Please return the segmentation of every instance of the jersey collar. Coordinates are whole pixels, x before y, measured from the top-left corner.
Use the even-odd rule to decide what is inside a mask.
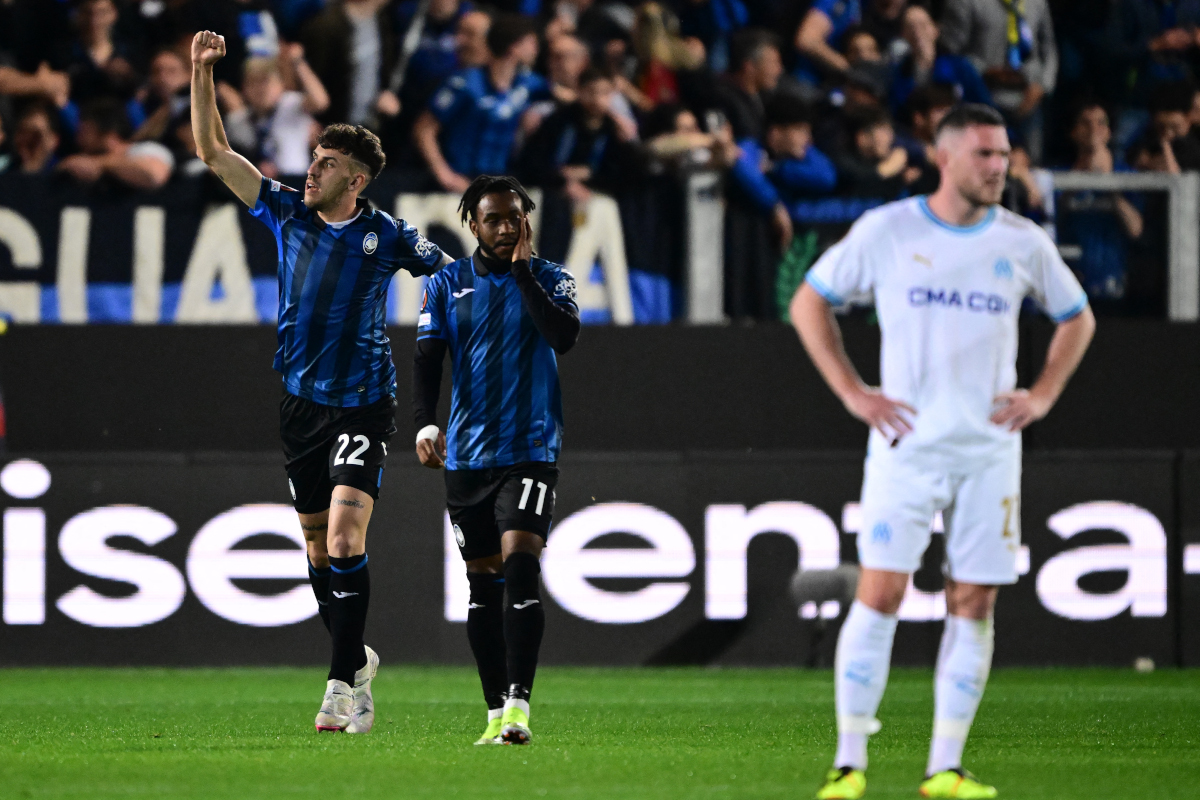
[[[997,211],[995,206],[990,207],[984,217],[976,224],[969,226],[958,226],[947,222],[938,217],[928,206],[928,196],[923,196],[918,199],[918,206],[925,217],[939,227],[950,232],[961,235],[972,235],[980,233],[989,227],[997,215]]]

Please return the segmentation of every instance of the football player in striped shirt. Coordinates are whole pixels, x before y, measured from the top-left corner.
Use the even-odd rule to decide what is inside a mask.
[[[477,663],[488,711],[488,726],[476,744],[527,744],[530,740],[529,703],[545,621],[539,593],[540,557],[553,517],[563,420],[556,354],[564,354],[575,344],[580,328],[575,279],[564,267],[533,256],[529,212],[535,207],[524,188],[514,178],[483,175],[474,180],[463,196],[459,211],[479,243],[474,254],[452,263],[429,280],[419,321],[414,370],[414,400],[417,458],[428,468],[445,468],[448,510],[470,583],[467,635]],[[438,428],[436,413],[443,361],[448,350],[452,365],[451,419],[444,433]]]
[[[386,163],[377,136],[360,126],[330,125],[320,135],[302,194],[268,178],[229,147],[216,105],[212,68],[225,53],[224,38],[203,30],[192,43],[192,125],[199,156],[276,236],[279,261],[278,347],[273,367],[282,374],[281,433],[289,485],[307,544],[310,579],[322,619],[332,638],[332,655],[325,695],[315,722],[318,731],[369,732],[375,718],[370,684],[380,660],[362,641],[370,591],[365,544],[366,531],[381,484],[388,443],[393,432],[396,378],[385,328],[387,288],[399,268],[420,275],[435,273],[448,259],[410,225],[371,208],[359,195]]]

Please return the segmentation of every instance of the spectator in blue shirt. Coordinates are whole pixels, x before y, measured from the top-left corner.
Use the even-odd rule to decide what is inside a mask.
[[[796,35],[796,46],[802,56],[796,71],[796,78],[816,86],[822,82],[822,73],[844,74],[851,66],[842,52],[842,40],[847,31],[862,22],[862,11],[861,0],[814,0]]]
[[[791,244],[794,229],[788,205],[797,201],[832,194],[839,180],[832,161],[812,145],[812,122],[808,109],[797,98],[779,94],[766,104],[766,131],[761,142],[747,137],[739,141],[737,158],[730,170],[728,231],[743,234],[726,240],[726,276],[729,312],[736,317],[777,318],[776,289],[776,268],[779,256],[761,243],[763,222],[769,219],[780,244],[778,252],[786,252]],[[756,217],[760,220],[757,225],[748,224]]]
[[[1129,243],[1140,238],[1144,228],[1143,216],[1132,200],[1119,193],[1085,191],[1062,194],[1057,203],[1057,230],[1060,243],[1074,245],[1078,255],[1067,259],[1078,274],[1090,298],[1100,302],[1121,300],[1126,293]],[[1076,150],[1076,159],[1072,165],[1072,170],[1099,173],[1131,171],[1116,160],[1110,147],[1112,134],[1107,111],[1097,103],[1084,103],[1077,111],[1070,129],[1070,139]]]
[[[903,32],[909,47],[909,54],[897,67],[892,81],[889,101],[893,114],[898,114],[914,90],[930,84],[943,84],[952,87],[959,102],[992,104],[992,97],[981,75],[967,58],[950,53],[938,45],[940,34],[938,26],[925,8],[915,5],[905,10]]]
[[[447,192],[462,193],[479,174],[503,174],[507,172],[522,116],[532,103],[548,95],[546,80],[528,71],[537,56],[538,40],[532,21],[519,15],[501,14],[492,23],[487,40],[491,57],[487,66],[464,70],[451,77],[434,95],[426,112],[417,120],[413,133],[414,141],[439,185]]]

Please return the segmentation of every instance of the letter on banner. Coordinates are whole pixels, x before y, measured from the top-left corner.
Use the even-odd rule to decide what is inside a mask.
[[[578,302],[581,310],[610,310],[613,323],[620,325],[630,325],[634,322],[632,302],[619,208],[615,200],[610,197],[594,193],[586,206],[586,223],[574,229],[565,266],[575,275],[578,291]],[[602,263],[605,279],[604,286],[598,286],[589,281],[593,266],[598,256]]]
[[[1106,530],[1119,532],[1128,538],[1129,545],[1100,545],[1081,547],[1058,554],[1044,564],[1037,577],[1036,588],[1042,603],[1055,614],[1073,620],[1100,620],[1112,618],[1129,609],[1134,617],[1161,617],[1167,613],[1167,538],[1161,522],[1149,511],[1134,505],[1115,502],[1091,502],[1068,507],[1050,517],[1046,525],[1064,540],[1088,530]],[[1079,588],[1078,580],[1088,573],[1126,571],[1128,576],[1123,589],[1107,594],[1090,593]]]
[[[9,208],[0,208],[0,244],[8,248],[14,268],[24,270],[38,270],[42,264],[42,252],[40,239],[35,228],[22,216]],[[36,280],[15,282],[0,282],[0,313],[20,323],[38,323],[41,317],[41,286]]]
[[[687,582],[654,582],[640,590],[623,592],[603,590],[589,582],[589,578],[684,578],[696,568],[694,546],[686,531],[673,517],[651,506],[631,503],[603,503],[586,508],[566,518],[551,533],[543,560],[543,577],[548,590],[558,603],[576,616],[596,622],[624,624],[644,622],[665,615],[681,603],[691,589]],[[626,533],[645,539],[651,548],[584,548],[595,539],[609,533]]]
[[[145,206],[137,208],[134,218],[132,321],[141,324],[154,324],[160,322],[162,286],[164,263],[166,213],[162,207]]]
[[[56,286],[57,284],[59,321],[73,324],[87,322],[87,260],[90,237],[91,210],[85,207],[64,207],[60,217]]]
[[[307,580],[305,541],[293,507],[280,504],[255,504],[237,507],[212,519],[199,530],[190,547],[187,562],[188,579],[197,598],[212,612],[226,619],[240,624],[264,627],[287,625],[302,621],[316,614],[318,609]],[[274,579],[305,582],[277,594],[266,595],[245,591],[234,584],[233,579]],[[246,538],[261,534],[270,534],[288,539],[296,547],[284,549],[232,550],[234,546]]]
[[[231,203],[208,209],[202,220],[182,284],[176,322],[185,323],[259,323],[255,302],[255,296],[235,206]],[[223,298],[213,300],[212,295],[214,286],[219,279],[224,294]]]
[[[81,623],[95,627],[114,628],[141,627],[161,620],[176,612],[184,599],[186,587],[183,577],[173,565],[157,557],[108,547],[107,540],[115,536],[131,536],[151,547],[176,533],[176,524],[162,512],[139,506],[108,506],[77,514],[64,525],[59,538],[60,553],[67,565],[84,574],[134,585],[138,590],[131,596],[115,598],[100,594],[85,585],[77,586],[58,600],[57,607],[65,615]]]
[[[43,624],[45,620],[45,514],[42,508],[7,508],[3,515],[3,621],[9,625]],[[51,473],[42,463],[27,459],[20,459],[8,463],[0,472],[0,489],[12,497],[24,500],[31,500],[43,496],[51,484]]]
[[[801,569],[832,569],[840,563],[840,545],[838,531],[833,521],[821,510],[805,503],[780,501],[762,504],[748,512],[743,505],[712,505],[706,511],[706,616],[711,619],[742,619],[747,613],[747,574],[746,553],[749,543],[755,536],[765,533],[782,533],[793,539],[799,548],[799,565]]]

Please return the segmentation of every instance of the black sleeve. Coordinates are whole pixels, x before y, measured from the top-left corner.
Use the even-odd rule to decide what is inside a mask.
[[[418,340],[414,357],[413,380],[413,403],[415,424],[418,431],[426,426],[437,424],[437,408],[443,369],[443,363],[448,344],[442,339],[435,337],[427,337]]]
[[[512,272],[522,296],[525,306],[533,320],[537,329],[555,351],[561,355],[569,351],[577,341],[581,326],[578,310],[571,306],[555,303],[543,287],[533,275],[528,261],[513,262]]]

